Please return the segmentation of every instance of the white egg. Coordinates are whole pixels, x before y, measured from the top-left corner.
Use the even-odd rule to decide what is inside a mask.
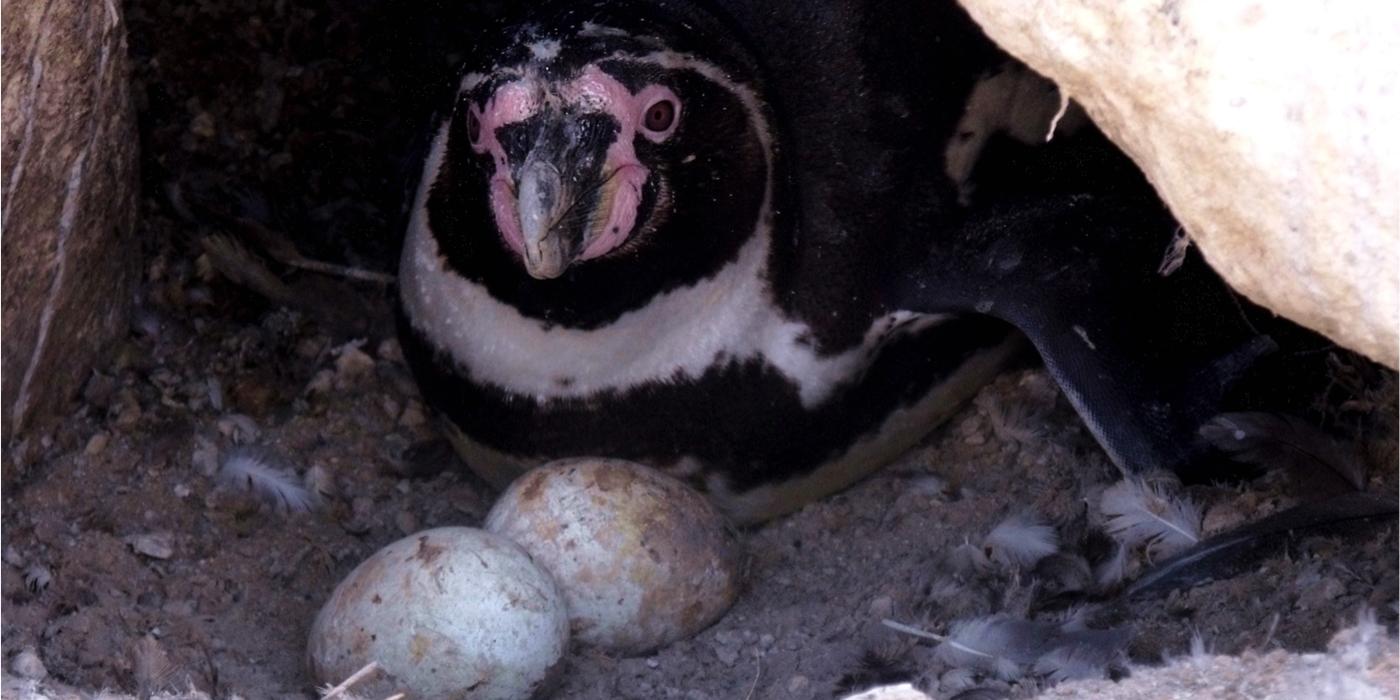
[[[622,460],[578,459],[551,463],[521,476],[504,493],[488,515],[484,527],[520,543],[538,563],[553,574],[567,601],[573,638],[621,654],[643,654],[702,630],[720,617],[734,601],[740,584],[741,548],[731,527],[705,498],[682,483],[646,467]]]
[[[355,692],[382,698],[401,691],[412,697],[463,700],[520,700],[545,695],[555,680],[568,644],[568,621],[564,601],[552,577],[533,562],[523,548],[501,536],[473,528],[447,527],[423,531],[388,545],[359,565],[335,590],[318,615],[310,633],[308,656],[313,675],[323,683],[336,684],[371,662],[377,662],[383,672],[355,686]]]

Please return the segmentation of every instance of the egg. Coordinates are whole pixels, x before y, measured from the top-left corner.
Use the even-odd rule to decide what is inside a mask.
[[[463,700],[522,700],[546,694],[556,678],[569,642],[566,605],[552,577],[537,565],[520,546],[499,535],[473,528],[446,527],[423,531],[388,545],[363,562],[340,583],[313,622],[308,648],[308,660],[314,676],[323,683],[337,684],[369,663],[377,661],[382,672],[355,686],[356,692],[380,698],[403,691],[412,697]]]
[[[643,654],[697,633],[718,619],[733,603],[741,582],[741,545],[725,519],[703,496],[678,481],[639,464],[618,460],[589,458],[553,462],[525,474],[512,483],[487,515],[484,528],[518,542],[538,563],[553,574],[566,600],[574,639],[624,656]]]

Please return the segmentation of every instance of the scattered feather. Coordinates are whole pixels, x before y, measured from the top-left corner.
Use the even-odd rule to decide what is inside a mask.
[[[1041,439],[1043,430],[1040,423],[1045,411],[1040,407],[1030,405],[1024,402],[1000,400],[990,392],[984,391],[974,399],[974,404],[984,412],[995,435],[1001,440],[1025,445],[1035,443]]]
[[[275,464],[266,451],[247,448],[235,448],[225,456],[220,469],[219,476],[221,481],[255,494],[283,512],[302,513],[310,511],[313,505],[312,496],[288,470]]]
[[[946,559],[947,566],[957,573],[968,575],[983,573],[990,569],[990,560],[984,550],[965,541],[948,552]]]
[[[1367,467],[1355,449],[1336,440],[1299,417],[1259,412],[1221,414],[1202,426],[1199,432],[1211,445],[1231,455],[1235,460],[1271,470],[1286,470],[1304,493],[1324,497],[1364,489]]]
[[[1044,558],[1057,552],[1059,544],[1055,529],[1033,515],[1017,514],[1006,518],[996,525],[983,541],[983,546],[993,560],[1007,568],[1027,568]]]
[[[884,625],[905,633],[940,642],[934,656],[941,662],[954,667],[969,667],[990,673],[1004,680],[1013,680],[1022,676],[1022,667],[1035,661],[1046,650],[1047,642],[1052,642],[1057,633],[1053,624],[1015,619],[1000,614],[953,623],[948,635],[940,635],[891,620],[884,620]]]
[[[1032,669],[1034,674],[1056,682],[1086,678],[1105,678],[1111,669],[1122,665],[1126,657],[1126,649],[1131,639],[1131,632],[1126,628],[1106,629],[1079,629],[1064,632],[1056,641],[1055,647],[1036,661]]]
[[[1087,679],[1102,679],[1108,675],[1110,665],[1117,662],[1120,650],[1114,649],[1106,655],[1104,649],[1089,645],[1069,645],[1056,648],[1036,661],[1032,669],[1034,674],[1056,683],[1072,680]]]
[[[152,694],[170,687],[180,668],[171,659],[163,647],[153,635],[147,634],[135,642],[132,649],[132,664],[133,672],[141,697],[148,697]]]
[[[1178,227],[1165,253],[1157,271],[1159,275],[1166,277],[1171,275],[1179,269],[1185,260],[1187,252],[1192,242],[1190,236],[1185,232],[1184,228]]]
[[[969,690],[977,689],[980,684],[979,674],[971,669],[957,668],[951,668],[939,675],[939,689],[946,693],[959,693]]]
[[[1040,583],[1044,593],[1051,595],[1072,592],[1088,591],[1092,586],[1094,578],[1088,562],[1081,555],[1064,552],[1057,552],[1039,560],[1032,571],[1032,578]]]
[[[905,647],[873,647],[865,650],[855,664],[855,668],[841,677],[836,686],[838,693],[843,695],[858,692],[876,686],[890,685],[910,681],[915,674],[913,668],[907,663]]]
[[[1129,565],[1128,548],[1114,540],[1111,553],[1093,566],[1094,582],[1097,590],[1101,592],[1114,589],[1128,577]]]
[[[245,444],[256,440],[260,434],[260,430],[252,418],[244,414],[230,413],[219,418],[216,425],[221,434],[239,444]]]
[[[40,564],[33,564],[25,568],[23,575],[26,588],[31,592],[36,594],[41,593],[50,586],[52,579],[52,574],[48,568]]]
[[[1164,485],[1141,478],[1128,478],[1104,491],[1101,501],[1101,511],[1108,519],[1106,526],[1108,533],[1128,548],[1146,544],[1150,556],[1168,555],[1200,542],[1200,510],[1188,499],[1172,497]]]
[[[1190,642],[1189,655],[1193,661],[1201,662],[1211,656],[1211,652],[1199,630],[1193,630],[1192,636]]]

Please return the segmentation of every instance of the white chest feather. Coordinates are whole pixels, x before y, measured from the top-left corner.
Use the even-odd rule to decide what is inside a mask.
[[[892,335],[920,330],[940,321],[942,317],[895,313],[880,319],[869,329],[861,346],[837,355],[820,356],[803,339],[807,326],[786,317],[775,303],[764,276],[771,236],[766,222],[742,248],[739,257],[709,279],[661,295],[603,327],[585,331],[546,325],[491,297],[485,288],[451,272],[429,228],[424,206],[426,187],[421,187],[410,224],[400,276],[402,300],[415,327],[470,374],[472,379],[541,401],[553,398],[581,398],[611,390],[624,390],[644,383],[699,377],[715,363],[762,358],[798,386],[801,400],[808,407],[822,402],[837,385],[863,370],[873,352]],[[443,157],[443,136],[440,132],[430,153],[424,183],[433,182]]]

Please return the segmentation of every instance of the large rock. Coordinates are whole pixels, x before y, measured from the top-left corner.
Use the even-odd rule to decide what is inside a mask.
[[[1215,0],[960,0],[996,43],[1060,85],[1064,94],[1082,104],[1094,121],[1139,164],[1213,266],[1233,285],[1256,302],[1392,367],[1400,363],[1396,332],[1400,318],[1400,234],[1396,203],[1400,201],[1400,71],[1400,3],[1327,0],[1306,3],[1222,2]]]
[[[136,210],[137,141],[128,87],[129,75],[124,25],[119,4],[114,0],[73,2],[63,1],[3,0],[3,48],[3,231],[3,419],[6,443],[13,444],[18,435],[49,426],[63,411],[109,343],[124,331],[139,250],[132,236]]]

